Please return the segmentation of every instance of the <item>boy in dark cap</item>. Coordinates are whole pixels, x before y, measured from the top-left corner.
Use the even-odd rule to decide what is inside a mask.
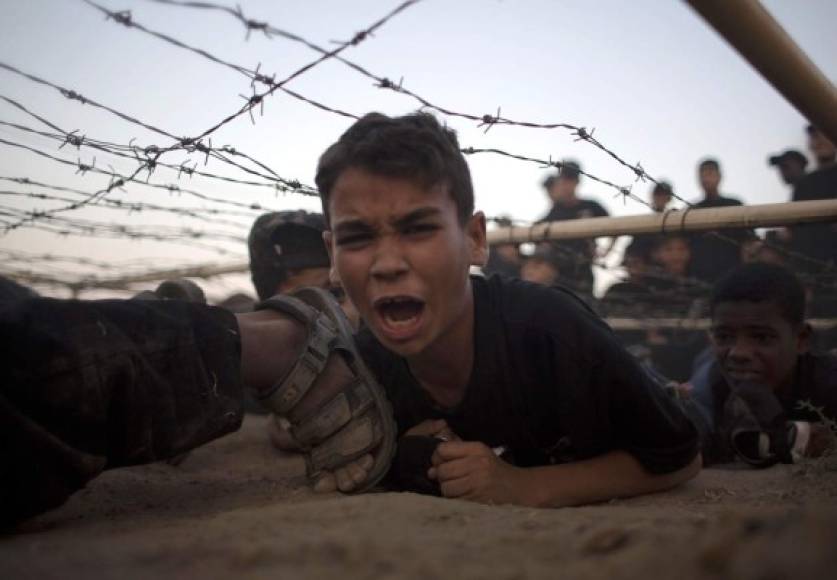
[[[810,124],[807,128],[809,140],[809,148],[817,163],[817,168],[796,183],[793,194],[793,201],[805,201],[837,198],[837,148],[820,130]],[[790,228],[792,249],[817,261],[833,264],[837,263],[837,224],[832,223],[798,226]],[[800,260],[796,266],[806,271],[813,272],[822,271],[826,264]]]
[[[805,176],[805,172],[808,162],[807,158],[800,152],[794,149],[789,149],[779,154],[769,157],[768,162],[770,166],[777,167],[780,173],[783,182],[793,187],[799,180]]]
[[[322,215],[298,210],[268,213],[261,216],[254,222],[248,240],[251,276],[259,299],[263,300],[278,293],[285,293],[304,286],[329,287],[329,259],[322,237],[325,226]]]
[[[255,220],[248,239],[251,277],[259,299],[264,300],[277,294],[288,294],[304,287],[324,288],[334,294],[352,324],[358,326],[358,314],[345,296],[341,288],[330,279],[329,258],[323,238],[325,224],[322,214],[307,212],[303,210],[266,213]]]
[[[471,277],[468,269],[484,264],[487,254],[484,215],[475,211],[470,173],[454,133],[428,114],[420,113],[394,118],[372,113],[355,122],[321,157],[316,177],[328,226],[326,236],[334,271],[367,325],[357,337],[361,353],[388,393],[399,426],[401,455],[419,437],[428,460],[409,462],[445,496],[489,503],[546,506],[576,505],[667,489],[694,476],[700,467],[696,431],[676,405],[619,344],[608,327],[569,291],[500,277]]]

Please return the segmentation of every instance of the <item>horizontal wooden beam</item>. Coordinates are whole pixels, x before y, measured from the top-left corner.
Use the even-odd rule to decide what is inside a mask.
[[[541,223],[525,227],[518,226],[493,229],[488,234],[489,244],[506,243],[520,243],[550,240],[558,240],[627,235],[716,230],[738,228],[770,227],[821,222],[837,221],[837,199],[699,209],[675,210],[666,212],[629,216],[592,218]]]
[[[830,80],[825,76],[758,0],[687,0],[690,5],[781,94],[804,116],[837,144],[837,90]],[[807,6],[790,3],[800,10],[806,10]]]

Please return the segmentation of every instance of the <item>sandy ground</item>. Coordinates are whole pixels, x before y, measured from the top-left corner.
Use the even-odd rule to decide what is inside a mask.
[[[263,419],[250,417],[239,432],[194,452],[181,466],[154,465],[107,472],[59,509],[30,521],[13,532],[0,536],[0,578],[224,578],[232,576],[299,579],[432,578],[483,579],[571,578],[719,578],[765,580],[835,577],[837,568],[837,471],[819,465],[774,467],[765,471],[709,469],[685,486],[668,493],[588,507],[553,510],[487,506],[404,493],[381,493],[358,496],[316,495],[304,487],[302,459],[273,451],[266,440]]]

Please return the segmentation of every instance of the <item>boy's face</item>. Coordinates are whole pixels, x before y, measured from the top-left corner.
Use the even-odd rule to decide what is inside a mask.
[[[562,177],[560,176],[555,178],[550,186],[548,191],[551,201],[558,202],[569,200],[574,197],[579,182],[576,178]]]
[[[687,241],[681,238],[671,238],[664,241],[657,249],[653,255],[666,272],[673,275],[682,276],[686,275],[691,256],[690,246]]]
[[[329,202],[330,230],[323,234],[332,259],[332,265],[348,296],[372,331],[385,347],[402,356],[408,357],[420,354],[469,320],[472,300],[469,277],[469,266],[483,265],[487,257],[484,216],[478,212],[463,226],[459,223],[456,205],[446,185],[426,189],[406,179],[381,176],[351,167],[341,174],[332,189]]]
[[[654,211],[660,212],[664,211],[671,201],[672,198],[671,195],[666,192],[662,191],[654,191],[652,194],[652,207]]]
[[[704,191],[711,191],[713,192],[717,190],[721,179],[720,171],[713,166],[705,166],[699,169],[699,179],[701,186]]]
[[[777,304],[772,301],[759,302],[737,301],[720,303],[716,307],[712,317],[711,340],[718,362],[725,377],[732,386],[745,383],[755,383],[776,391],[792,382],[798,355],[808,351],[808,327],[804,324],[797,328],[784,318]]]

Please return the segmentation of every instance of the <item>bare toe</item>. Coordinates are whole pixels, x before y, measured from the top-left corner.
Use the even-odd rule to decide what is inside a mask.
[[[331,473],[326,472],[315,482],[313,488],[316,493],[330,493],[336,491],[338,487],[335,475]]]

